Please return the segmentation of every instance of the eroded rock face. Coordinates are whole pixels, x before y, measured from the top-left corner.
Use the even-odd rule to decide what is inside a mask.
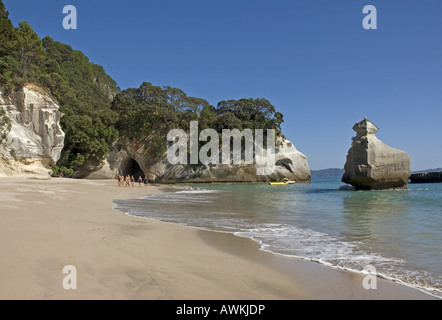
[[[118,145],[108,156],[102,168],[97,171],[87,175],[86,178],[105,179],[110,177],[114,178],[120,174],[128,175],[135,162],[138,165],[142,173],[147,176],[149,180],[164,183],[193,183],[216,182],[257,182],[280,181],[285,178],[299,182],[310,182],[311,175],[310,170],[306,156],[297,150],[291,142],[282,138],[278,138],[275,157],[275,167],[273,173],[266,175],[257,175],[257,166],[254,164],[241,164],[237,165],[229,164],[205,165],[172,165],[168,163],[166,155],[159,157],[143,144],[122,139],[119,141]]]
[[[50,167],[54,165],[59,159],[64,145],[64,139],[65,135],[61,128],[59,123],[62,115],[57,104],[46,90],[34,84],[28,84],[19,92],[14,93],[6,98],[0,89],[0,106],[5,112],[11,123],[11,129],[8,133],[5,140],[0,143],[0,176],[21,176],[41,178],[50,178]]]
[[[381,141],[375,135],[379,130],[377,126],[367,119],[356,124],[352,129],[358,134],[353,139],[352,147],[350,149],[347,156],[347,160],[344,168],[345,172],[342,178],[342,182],[352,185],[358,190],[378,190],[396,188],[405,188],[411,175],[410,162],[410,157],[403,151],[392,148]]]
[[[245,182],[261,182],[280,181],[285,178],[299,182],[310,182],[311,175],[307,157],[296,149],[292,142],[279,137],[276,149],[274,170],[269,174],[258,174],[259,170],[259,166],[255,164],[239,164],[241,165],[226,164],[191,166],[176,165],[171,167],[166,167],[163,174],[159,178],[159,180],[166,183],[181,182],[191,183],[208,182],[230,182],[234,183]]]

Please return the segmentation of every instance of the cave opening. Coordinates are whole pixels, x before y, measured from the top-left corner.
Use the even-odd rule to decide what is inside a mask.
[[[126,165],[122,167],[121,174],[125,176],[130,175],[128,176],[133,176],[136,180],[141,176],[144,180],[145,175],[138,163],[137,161],[131,158],[126,162]]]

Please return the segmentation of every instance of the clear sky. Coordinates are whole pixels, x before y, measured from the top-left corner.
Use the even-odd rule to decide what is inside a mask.
[[[352,126],[366,117],[380,127],[377,137],[392,147],[406,151],[411,157],[413,170],[442,167],[442,0],[266,0],[124,0],[3,0],[14,24],[26,20],[42,38],[47,35],[85,53],[92,62],[102,65],[108,74],[116,80],[121,89],[138,86],[143,82],[182,88],[188,95],[204,98],[215,106],[220,100],[247,98],[267,98],[285,117],[283,131],[301,152],[307,155],[311,169],[335,167],[343,168],[353,134]],[[62,25],[64,16],[62,10],[65,5],[73,5],[77,7],[78,30],[65,30]],[[374,5],[377,9],[377,30],[365,30],[362,26],[364,15],[361,10],[367,5]]]

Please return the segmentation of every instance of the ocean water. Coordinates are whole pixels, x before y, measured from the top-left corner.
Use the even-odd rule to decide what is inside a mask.
[[[115,201],[115,209],[131,215],[210,230],[228,232],[260,242],[261,249],[274,253],[315,261],[331,267],[360,272],[369,265],[374,266],[378,276],[420,289],[442,299],[442,184],[409,184],[408,190],[362,191],[346,191],[339,179],[314,179],[312,183],[281,186],[270,186],[266,184],[211,184],[180,186],[175,187],[168,192],[137,199]]]

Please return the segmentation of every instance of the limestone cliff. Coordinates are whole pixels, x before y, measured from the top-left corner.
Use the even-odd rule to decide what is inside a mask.
[[[344,168],[345,172],[342,178],[342,182],[353,185],[358,190],[374,190],[406,187],[411,173],[410,166],[410,158],[405,152],[390,147],[377,138],[375,134],[379,131],[378,127],[365,118],[364,120],[354,125],[353,129],[358,134],[353,139],[352,147],[350,149],[347,156],[347,160]]]
[[[12,93],[8,96],[3,95],[3,90],[0,89],[0,108],[5,111],[5,115],[9,120],[11,125],[5,139],[1,141],[0,148],[0,176],[20,176],[42,178],[50,178],[50,167],[54,165],[60,158],[61,151],[64,145],[64,133],[61,128],[59,122],[62,116],[58,105],[47,91],[36,85],[27,83],[21,91]]]
[[[300,182],[310,182],[310,170],[306,156],[297,150],[291,142],[279,137],[276,145],[275,164],[275,169],[273,173],[268,175],[257,175],[257,166],[243,164],[235,165],[231,164],[203,165],[173,165],[169,164],[165,155],[161,156],[155,155],[152,150],[148,147],[149,143],[141,143],[127,140],[123,138],[116,144],[108,156],[103,166],[98,170],[91,173],[86,172],[82,173],[84,177],[95,179],[114,178],[120,174],[133,174],[137,180],[139,175],[143,176],[146,175],[150,181],[154,181],[164,183],[173,183],[180,182],[193,183],[216,182],[258,182],[279,181],[286,178]]]

